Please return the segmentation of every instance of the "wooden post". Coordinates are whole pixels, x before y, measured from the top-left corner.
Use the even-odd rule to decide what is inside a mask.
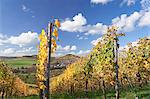
[[[85,95],[87,99],[88,97],[88,79],[86,77],[85,86]]]
[[[119,69],[118,62],[118,41],[117,43],[118,39],[116,35],[115,33],[114,37],[115,35],[114,40],[114,57],[115,55],[114,60],[116,73],[116,83],[115,87],[116,93],[116,99],[119,99],[119,86],[118,73],[118,67]]]
[[[46,94],[45,92],[46,99],[49,99],[50,95],[50,90],[49,92],[50,86],[49,84],[50,80],[50,68],[51,54],[51,44],[52,32],[53,24],[52,23],[48,23],[48,32],[47,30],[48,34],[48,60],[46,74],[46,92],[45,90]]]
[[[103,99],[106,99],[106,93],[105,82],[106,81],[102,80],[102,89],[103,95]]]
[[[39,92],[40,99],[44,99],[44,96],[43,91],[44,90],[40,89],[40,94]]]

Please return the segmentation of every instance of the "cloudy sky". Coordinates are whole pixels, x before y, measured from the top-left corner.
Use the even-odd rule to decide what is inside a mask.
[[[15,56],[28,55],[32,55],[37,53],[38,40],[38,36],[43,28],[45,29],[49,21],[51,21],[52,17],[60,19],[61,27],[59,33],[60,42],[58,42],[58,47],[56,52],[56,56],[63,55],[69,53],[80,55],[86,54],[90,52],[91,48],[101,39],[102,34],[104,34],[107,27],[111,25],[115,25],[119,27],[119,32],[123,32],[127,35],[124,37],[120,37],[120,43],[121,47],[126,46],[127,43],[132,42],[136,42],[140,38],[147,36],[150,36],[150,0],[0,0],[0,56]]]

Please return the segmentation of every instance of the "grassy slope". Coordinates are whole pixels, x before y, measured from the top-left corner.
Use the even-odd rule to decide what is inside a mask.
[[[77,92],[79,93],[75,93],[71,95],[71,94],[66,93],[62,93],[56,94],[51,96],[51,99],[85,99],[85,93],[83,92]],[[135,88],[137,92],[137,95],[139,99],[150,99],[150,85],[146,85],[148,86],[144,86],[141,88]],[[135,99],[135,95],[134,91],[133,91],[129,88],[125,88],[127,89],[122,89],[120,95],[120,99]],[[95,91],[97,92],[89,92],[88,94],[88,98],[86,99],[103,99],[103,95],[102,92]],[[107,90],[107,99],[115,99],[115,91],[113,90],[109,90],[109,93]],[[39,99],[39,96],[29,96],[25,97],[20,97],[18,98],[25,99]],[[17,98],[12,98],[15,99]]]
[[[3,59],[5,63],[7,63],[9,67],[14,68],[28,67],[34,65],[32,64],[36,64],[36,57],[17,57],[13,58],[7,58]],[[35,77],[35,73],[33,73],[27,74],[29,73],[24,74],[20,73],[16,73],[17,76],[18,74],[19,78],[20,78],[25,82],[31,84],[35,84],[36,79]],[[74,55],[68,54],[68,55],[60,57],[56,59],[53,57],[52,58],[52,63],[56,63],[56,62],[65,60],[69,60],[70,58],[73,59],[79,58],[79,57]],[[49,76],[53,77],[58,75],[62,73],[65,69],[63,68],[61,69],[55,69],[51,71],[51,75]]]
[[[21,58],[5,59],[4,61],[9,65],[7,66],[10,66],[11,68],[15,68],[26,67],[31,66],[36,63],[36,59],[34,58],[21,57]]]
[[[28,67],[34,65],[32,64],[36,64],[37,60],[36,61],[36,57],[17,57],[13,58],[7,58],[3,59],[4,62],[8,64],[8,66],[12,67],[10,68],[15,68]],[[68,54],[68,55],[60,57],[55,59],[55,57],[52,57],[51,62],[52,63],[54,63],[55,65],[55,63],[63,61],[68,60],[70,59],[75,60],[79,58],[80,58],[80,57],[70,54]]]
[[[34,84],[36,83],[36,78],[35,73],[26,74],[28,73],[25,74],[19,73],[15,74],[19,76],[18,77],[24,81],[25,83]]]

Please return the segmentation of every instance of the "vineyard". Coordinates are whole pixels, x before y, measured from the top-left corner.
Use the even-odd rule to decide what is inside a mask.
[[[68,67],[64,72],[64,73],[56,77],[52,78],[50,85],[51,87],[51,93],[61,93],[65,92],[71,94],[79,92],[86,92],[85,95],[89,92],[96,91],[102,92],[104,96],[105,99],[108,89],[114,89],[116,83],[115,78],[114,53],[113,55],[113,51],[114,49],[113,46],[113,38],[110,32],[108,32],[108,33],[104,35],[102,40],[95,46],[87,57],[84,57],[80,59],[74,63],[68,66]],[[135,98],[137,94],[135,88],[136,86],[141,87],[145,86],[143,85],[148,85],[150,80],[150,39],[149,39],[145,37],[145,38],[140,39],[138,42],[138,46],[132,46],[132,44],[128,44],[128,49],[124,49],[123,51],[119,52],[119,58],[118,62],[119,68],[119,89],[123,89],[127,87],[128,86],[130,90],[132,90],[135,96]]]
[[[150,99],[150,0],[0,0],[0,99]]]
[[[18,97],[36,99],[34,98],[47,99],[51,98],[58,99],[76,99],[82,98],[93,99],[99,99],[114,98],[118,95],[117,99],[122,98],[127,98],[131,99],[138,98],[142,98],[146,99],[150,98],[150,39],[146,37],[139,39],[136,46],[129,43],[127,47],[119,51],[119,39],[123,38],[124,34],[119,34],[116,27],[112,26],[113,27],[108,28],[107,33],[104,34],[101,39],[96,46],[92,49],[90,53],[84,57],[80,57],[74,62],[68,65],[66,69],[58,75],[54,76],[50,76],[52,71],[50,67],[51,57],[50,54],[55,52],[57,46],[56,41],[59,41],[58,36],[58,31],[60,24],[58,20],[55,20],[54,24],[51,26],[55,26],[51,29],[47,31],[53,34],[46,34],[46,30],[42,30],[42,31],[39,37],[40,41],[39,50],[37,58],[36,71],[36,81],[32,86],[26,83],[15,74],[12,71],[4,62],[0,62],[0,95],[3,99],[6,98]],[[31,97],[24,97],[29,96]]]

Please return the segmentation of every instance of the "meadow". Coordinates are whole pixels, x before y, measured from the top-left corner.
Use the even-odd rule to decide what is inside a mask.
[[[31,65],[36,64],[36,58],[30,57],[19,57],[15,58],[8,58],[7,60],[7,58],[3,61],[6,63],[12,68],[17,68],[26,67],[33,66]]]

